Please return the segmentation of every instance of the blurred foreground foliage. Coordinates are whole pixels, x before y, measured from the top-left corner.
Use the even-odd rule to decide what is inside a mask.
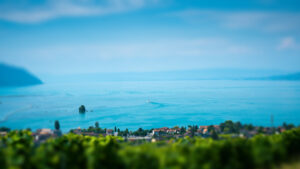
[[[70,133],[58,138],[52,138],[39,145],[35,145],[32,137],[30,131],[13,131],[4,137],[0,137],[0,169],[82,169],[181,169],[242,169],[265,168],[263,169],[273,168],[283,163],[298,159],[300,154],[300,128],[296,128],[280,134],[268,136],[262,135],[258,135],[250,139],[240,138],[228,138],[220,140],[205,139],[200,137],[178,139],[152,143],[143,143],[137,145],[123,141],[122,137],[114,137],[110,136],[104,137],[96,137],[77,135]]]

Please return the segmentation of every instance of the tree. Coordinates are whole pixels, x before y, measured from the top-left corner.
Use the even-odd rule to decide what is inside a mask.
[[[284,128],[288,130],[293,128],[296,127],[292,124],[288,124],[284,122],[283,125]]]
[[[233,123],[231,120],[229,120],[225,121],[226,122],[220,124],[220,126],[221,132],[230,133],[238,133],[240,129],[242,126],[240,122]]]
[[[251,131],[254,129],[254,126],[251,124],[246,125],[248,124],[246,124],[242,127],[245,129]]]
[[[146,130],[141,129],[143,128],[139,128],[136,132],[135,130],[133,134],[136,136],[146,136],[148,131]]]
[[[95,126],[96,128],[100,128],[99,122],[95,122]]]
[[[195,134],[196,130],[196,126],[194,124],[193,127],[192,125],[190,129],[191,133],[192,138]]]
[[[213,127],[215,126],[211,125],[209,126],[208,127],[208,132],[210,132],[216,129]]]
[[[55,123],[55,128],[56,130],[60,130],[60,125],[58,120],[56,120]]]
[[[234,123],[234,132],[239,133],[241,128],[242,128],[242,124],[238,121],[239,122]]]
[[[81,105],[79,108],[79,113],[84,114],[86,111],[86,109],[84,105]]]
[[[258,129],[258,133],[264,133],[263,129],[264,129],[261,125]]]
[[[292,124],[288,124],[287,129],[289,130],[293,128],[294,128],[296,127]]]
[[[58,120],[55,121],[55,126],[54,135],[59,137],[62,136],[62,132],[60,130],[60,125]]]
[[[128,136],[129,132],[128,128],[127,127],[124,133],[126,137]]]
[[[10,128],[4,127],[0,127],[0,131],[9,132],[10,130]]]
[[[211,137],[215,140],[219,139],[218,138],[218,135],[215,130],[212,130],[211,135]]]
[[[117,132],[117,127],[115,125],[114,130],[114,132]]]
[[[186,131],[186,129],[182,126],[180,130],[180,134],[184,134]]]

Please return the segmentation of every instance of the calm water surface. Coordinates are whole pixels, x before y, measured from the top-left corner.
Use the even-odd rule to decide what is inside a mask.
[[[278,81],[226,81],[218,80],[208,81],[201,80],[197,81],[146,81],[110,82],[67,84],[48,84],[30,87],[12,88],[0,88],[0,126],[4,126],[16,129],[27,128],[37,129],[38,128],[53,128],[54,120],[59,120],[61,124],[61,128],[66,132],[70,129],[79,127],[84,128],[93,125],[97,120],[101,127],[112,128],[116,126],[122,129],[128,128],[135,129],[139,127],[148,128],[165,126],[170,127],[177,125],[200,124],[198,125],[216,124],[228,120],[240,121],[244,123],[249,123],[266,126],[270,125],[270,119],[271,113],[274,117],[274,124],[279,126],[283,122],[293,123],[299,125],[300,123],[300,82]],[[84,115],[78,114],[78,107],[82,104],[86,106],[88,112]]]

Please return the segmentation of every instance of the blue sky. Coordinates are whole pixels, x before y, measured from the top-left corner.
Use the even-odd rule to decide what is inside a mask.
[[[222,68],[265,69],[300,71],[300,1],[294,0],[254,0],[250,1],[242,0],[221,1],[213,0],[187,0],[94,0],[0,0],[0,62],[16,65],[24,67],[37,74],[66,74],[108,72],[133,72]]]

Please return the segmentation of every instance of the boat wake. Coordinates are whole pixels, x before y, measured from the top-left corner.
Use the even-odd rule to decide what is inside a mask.
[[[7,113],[0,119],[0,123],[3,122],[7,121],[10,117],[17,113],[31,109],[33,106],[32,105],[28,105],[28,106],[15,110]]]
[[[147,103],[157,107],[158,108],[165,107],[166,105],[162,103],[155,102],[148,100]]]

